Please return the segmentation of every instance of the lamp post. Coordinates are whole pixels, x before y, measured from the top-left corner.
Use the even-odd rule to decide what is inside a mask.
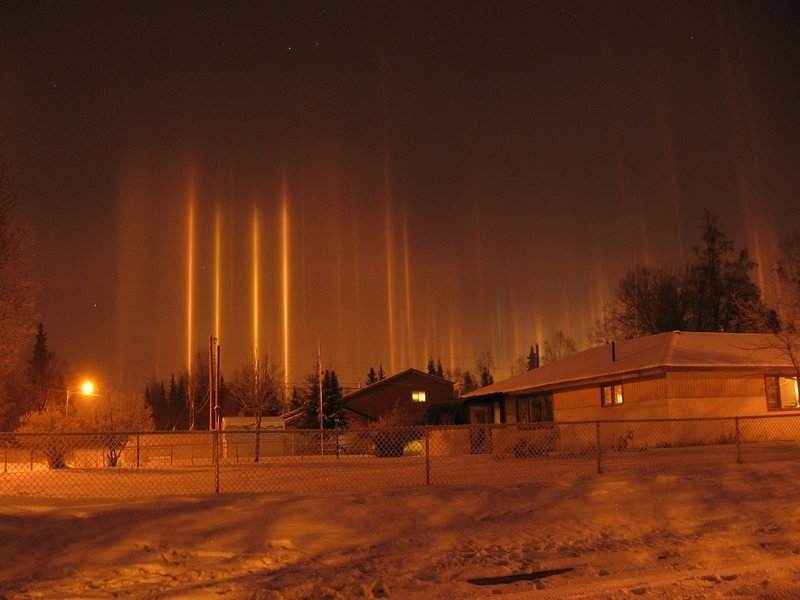
[[[93,395],[94,393],[95,387],[93,382],[89,380],[85,380],[83,383],[77,386],[68,387],[66,391],[65,413],[65,417],[68,417],[69,401],[71,396],[73,392],[79,393],[83,395]]]

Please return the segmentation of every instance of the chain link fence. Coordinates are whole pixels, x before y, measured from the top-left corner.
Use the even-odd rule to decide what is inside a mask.
[[[625,470],[714,469],[726,464],[800,460],[800,415],[706,419],[603,421],[421,427],[382,427],[336,430],[274,430],[255,432],[0,433],[0,496],[84,497],[116,497],[255,492],[300,494],[430,485],[512,484]]]

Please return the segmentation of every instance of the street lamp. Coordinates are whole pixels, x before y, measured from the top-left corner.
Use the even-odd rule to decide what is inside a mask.
[[[89,380],[86,380],[80,384],[81,385],[68,387],[66,391],[65,416],[68,416],[69,401],[71,396],[73,392],[79,393],[83,395],[94,395],[95,386],[93,382]]]

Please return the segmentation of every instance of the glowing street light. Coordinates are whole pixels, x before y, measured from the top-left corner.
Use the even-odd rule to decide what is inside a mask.
[[[95,388],[94,383],[90,380],[86,380],[78,386],[72,386],[67,388],[66,393],[65,413],[65,417],[68,416],[69,401],[72,393],[79,393],[83,395],[94,395]]]

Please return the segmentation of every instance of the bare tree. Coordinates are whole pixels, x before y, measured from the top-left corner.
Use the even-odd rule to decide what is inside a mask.
[[[27,229],[15,223],[16,198],[12,188],[10,168],[0,141],[0,375],[7,375],[18,361],[22,352],[35,328],[34,305],[35,285],[28,275],[30,244]]]
[[[781,325],[780,331],[776,335],[781,351],[788,357],[794,368],[796,375],[800,381],[800,233],[795,233],[780,244],[779,251],[779,258],[775,269],[779,283],[778,287],[777,310]]]
[[[518,357],[514,362],[509,368],[512,376],[520,375],[528,370],[528,362],[525,357]]]
[[[794,333],[800,333],[800,233],[796,233],[782,241],[779,248],[779,257],[776,267],[779,285],[778,304],[777,309],[784,329]]]
[[[544,342],[544,353],[542,361],[544,364],[551,363],[576,353],[577,351],[577,346],[574,340],[570,337],[565,335],[562,330],[558,330],[552,337]]]
[[[152,431],[153,427],[152,412],[142,395],[126,394],[113,390],[104,390],[96,393],[86,394],[75,394],[68,413],[65,404],[50,402],[44,408],[30,412],[22,417],[20,426],[17,431],[22,434],[45,434],[49,435],[21,436],[17,442],[26,447],[41,450],[47,457],[51,468],[65,468],[69,453],[76,448],[100,444],[104,447],[110,467],[116,466],[121,454],[128,444],[131,432]],[[87,435],[74,435],[79,432]]]
[[[775,300],[775,309],[767,309],[761,301],[753,302],[748,299],[736,298],[736,310],[741,316],[742,320],[750,323],[752,330],[774,334],[763,338],[754,348],[774,350],[778,355],[786,359],[792,366],[796,376],[800,381],[800,234],[795,234],[782,241],[779,247],[779,257],[774,269],[777,280],[777,292]]]
[[[283,407],[283,396],[281,384],[282,378],[282,372],[278,366],[271,362],[268,356],[263,356],[255,352],[253,358],[245,361],[235,370],[229,385],[229,392],[234,400],[240,407],[240,414],[246,416],[253,416],[255,420],[255,462],[259,462],[260,446],[260,434],[262,417],[266,415],[280,415]]]
[[[653,269],[641,265],[637,265],[625,273],[618,284],[615,300],[607,306],[604,312],[604,322],[598,326],[593,338],[632,338],[666,331],[686,329],[687,300],[687,274],[678,269],[666,266]]]

